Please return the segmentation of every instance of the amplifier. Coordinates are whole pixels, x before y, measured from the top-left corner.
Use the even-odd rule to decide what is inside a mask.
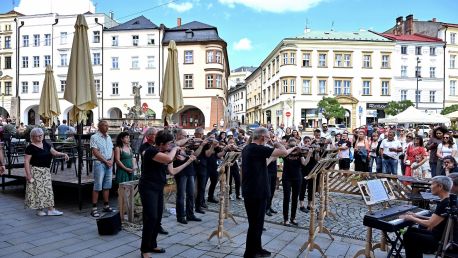
[[[98,233],[101,235],[114,235],[118,233],[121,229],[122,228],[121,224],[121,220],[120,213],[118,212],[110,212],[112,213],[107,213],[102,216],[99,218],[97,220]]]

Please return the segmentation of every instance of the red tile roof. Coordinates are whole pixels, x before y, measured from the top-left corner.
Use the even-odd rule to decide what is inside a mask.
[[[409,41],[428,42],[443,42],[441,39],[424,35],[419,34],[407,35],[397,35],[385,33],[381,34],[381,35],[390,39],[400,41]]]

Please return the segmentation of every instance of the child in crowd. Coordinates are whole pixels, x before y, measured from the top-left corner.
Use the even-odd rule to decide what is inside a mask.
[[[414,161],[411,165],[412,171],[412,176],[418,178],[425,178],[428,171],[428,168],[426,167],[426,163],[425,163],[421,165],[418,164],[422,161],[423,157],[421,154],[415,156],[415,163]]]

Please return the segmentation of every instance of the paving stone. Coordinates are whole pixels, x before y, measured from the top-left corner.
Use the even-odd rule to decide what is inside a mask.
[[[50,251],[64,247],[73,245],[79,242],[79,240],[74,238],[69,238],[71,239],[67,239],[59,241],[54,241],[54,242],[42,245],[38,245],[37,247],[26,249],[25,251],[33,255],[44,254],[42,253],[50,252]]]
[[[74,253],[64,255],[63,257],[74,258],[91,257],[95,255],[99,254],[99,252],[91,249],[83,249],[85,250],[81,250]]]
[[[125,244],[114,248],[113,248],[107,251],[101,253],[97,255],[92,256],[92,257],[96,258],[107,257],[118,257],[132,252],[135,250],[139,251],[137,250],[139,249]]]
[[[37,255],[33,257],[40,258],[46,258],[61,257],[65,255],[65,253],[58,250],[54,250],[38,255]]]

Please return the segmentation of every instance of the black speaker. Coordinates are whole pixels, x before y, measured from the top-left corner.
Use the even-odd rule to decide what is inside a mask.
[[[121,229],[122,228],[121,224],[121,220],[120,213],[118,212],[110,212],[112,213],[107,213],[102,216],[99,218],[97,220],[98,233],[101,235],[114,235],[118,233]]]

